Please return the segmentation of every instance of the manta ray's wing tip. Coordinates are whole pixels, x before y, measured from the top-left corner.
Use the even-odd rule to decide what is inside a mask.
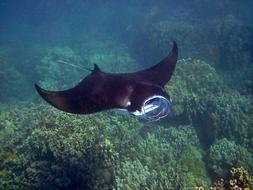
[[[169,61],[174,64],[171,65],[175,65],[178,57],[178,47],[176,42],[174,40],[173,42],[173,46],[170,53],[169,54],[166,59],[169,60],[171,60]]]
[[[173,45],[172,52],[175,53],[173,52],[177,53],[178,51],[178,47],[176,41],[173,41]]]
[[[41,97],[47,101],[48,101],[48,96],[47,98],[48,92],[42,88],[36,83],[34,85],[36,90]]]
[[[46,92],[47,91],[42,88],[36,83],[34,84],[35,88],[39,94],[40,95],[43,97],[44,97],[44,95]]]
[[[40,89],[39,85],[36,83],[34,83],[34,85],[36,89],[36,90]]]
[[[41,93],[43,89],[36,83],[35,82],[34,86],[38,93],[40,94],[40,91]]]
[[[60,92],[54,91],[49,91],[42,88],[37,84],[35,83],[34,85],[36,90],[41,97],[49,103],[53,105],[57,105],[56,104],[57,99],[62,99],[62,98],[59,93]]]
[[[71,105],[70,104],[68,100],[68,96],[62,91],[49,91],[42,88],[37,84],[36,83],[34,84],[35,88],[40,96],[47,102],[51,105],[58,109],[62,110],[63,111],[72,113],[76,113],[75,106]]]

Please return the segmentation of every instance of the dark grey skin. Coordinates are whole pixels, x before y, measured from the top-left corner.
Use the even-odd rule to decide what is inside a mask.
[[[43,99],[53,106],[63,111],[75,114],[88,114],[115,108],[124,109],[130,112],[140,111],[144,101],[149,97],[156,95],[160,95],[168,99],[170,99],[169,95],[165,92],[164,88],[165,84],[169,81],[174,71],[178,56],[178,49],[177,44],[173,41],[173,47],[169,55],[157,64],[148,69],[132,73],[108,73],[101,71],[97,65],[94,66],[94,70],[79,83],[74,87],[70,89],[62,91],[48,91],[35,84],[35,88]]]

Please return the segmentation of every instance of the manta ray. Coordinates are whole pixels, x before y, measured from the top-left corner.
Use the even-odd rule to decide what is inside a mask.
[[[128,73],[108,73],[101,70],[95,63],[93,71],[74,87],[67,90],[59,91],[52,91],[46,90],[35,84],[36,90],[43,99],[56,108],[65,112],[76,114],[89,114],[111,109],[118,109],[126,111],[136,116],[141,116],[149,120],[158,120],[168,115],[171,111],[171,101],[170,97],[165,90],[164,87],[169,80],[170,80],[175,68],[178,56],[178,49],[177,44],[173,41],[173,47],[169,55],[153,66],[147,69],[136,72]]]

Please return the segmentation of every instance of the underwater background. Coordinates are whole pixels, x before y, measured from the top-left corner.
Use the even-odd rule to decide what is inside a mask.
[[[126,1],[120,0],[49,0],[0,0],[0,190],[84,190],[88,189],[151,190],[211,189],[216,190],[253,189],[253,21],[253,1],[249,0],[130,0]],[[73,115],[57,110],[43,101],[35,91],[34,84],[38,82],[44,88],[54,90],[69,89],[90,73],[82,67],[92,69],[96,63],[105,72],[131,72],[150,67],[167,55],[171,48],[173,40],[179,45],[179,58],[174,75],[166,86],[166,90],[174,101],[171,114],[158,122],[149,122],[114,111],[109,111],[88,115]]]

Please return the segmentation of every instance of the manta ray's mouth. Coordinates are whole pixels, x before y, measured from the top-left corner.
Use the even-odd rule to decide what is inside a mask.
[[[148,120],[153,121],[157,121],[162,118],[167,116],[171,111],[171,100],[168,99],[163,96],[159,95],[153,95],[155,96],[148,97],[144,102],[142,106],[141,112],[137,111],[135,112],[131,112],[136,116],[140,116]]]

